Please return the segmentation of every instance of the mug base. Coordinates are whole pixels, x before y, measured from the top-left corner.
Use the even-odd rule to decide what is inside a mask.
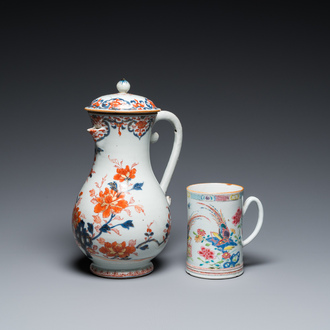
[[[90,266],[90,269],[92,273],[98,276],[106,278],[132,278],[144,276],[149,274],[153,271],[154,267],[151,261],[145,266],[140,268],[134,269],[128,270],[130,269],[124,270],[109,270],[101,268],[97,266],[92,263]]]
[[[237,277],[243,274],[244,270],[243,268],[243,264],[233,268],[221,269],[207,269],[199,267],[198,268],[193,266],[187,263],[186,268],[186,272],[190,275],[194,276],[195,277],[206,279],[227,279]]]

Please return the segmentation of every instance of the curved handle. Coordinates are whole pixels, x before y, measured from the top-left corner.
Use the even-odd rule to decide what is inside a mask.
[[[260,230],[262,226],[263,222],[264,212],[263,207],[261,201],[257,198],[252,196],[248,198],[247,198],[243,206],[243,216],[251,202],[256,202],[256,203],[258,207],[259,214],[257,224],[254,230],[250,236],[247,239],[243,240],[242,245],[245,246],[248,244],[256,237]]]
[[[174,139],[172,151],[167,165],[161,181],[160,186],[164,193],[166,193],[169,184],[171,179],[178,160],[181,149],[182,143],[182,126],[178,118],[172,113],[168,111],[161,110],[156,116],[155,123],[161,120],[165,120],[170,122],[174,129]],[[158,141],[158,133],[154,132],[151,137],[151,143]]]

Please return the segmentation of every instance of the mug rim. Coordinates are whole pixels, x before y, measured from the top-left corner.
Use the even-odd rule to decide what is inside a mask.
[[[203,194],[217,195],[224,194],[230,194],[239,193],[244,191],[244,187],[240,185],[236,184],[228,183],[221,183],[211,182],[209,183],[202,183],[192,184],[186,187],[186,190],[192,193]],[[229,186],[234,185],[232,186],[240,187],[240,189],[231,191],[224,191],[216,192],[202,191],[194,190],[190,187],[199,186],[201,185],[225,185]]]

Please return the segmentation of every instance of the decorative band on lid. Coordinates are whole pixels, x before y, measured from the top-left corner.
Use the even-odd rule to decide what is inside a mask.
[[[152,101],[145,97],[128,93],[130,86],[129,82],[123,79],[117,83],[117,87],[118,93],[101,96],[92,101],[90,106],[86,107],[85,110],[95,112],[100,112],[109,113],[113,112],[117,113],[121,112],[126,113],[152,113],[159,112],[161,109],[157,107]]]

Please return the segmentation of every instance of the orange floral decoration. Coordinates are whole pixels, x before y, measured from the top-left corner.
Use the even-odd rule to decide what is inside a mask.
[[[108,188],[105,188],[104,192],[100,191],[99,195],[100,196],[96,198],[97,203],[94,208],[94,212],[97,213],[102,213],[103,218],[107,218],[109,217],[111,213],[119,213],[128,206],[128,202],[124,199],[125,194],[121,193],[118,194],[118,192]]]
[[[125,181],[126,180],[134,179],[135,177],[136,169],[134,168],[132,169],[131,170],[127,164],[126,168],[117,168],[117,174],[114,176],[114,180],[118,180],[121,182]]]
[[[139,134],[137,135],[142,136],[145,132],[146,130],[147,122],[143,120],[142,120],[136,123],[135,131]]]
[[[78,225],[81,220],[81,210],[80,212],[79,207],[75,206],[73,211],[72,218],[72,223],[74,228],[76,229]]]
[[[118,106],[120,106],[122,102],[118,99],[115,99],[111,101],[110,104],[110,108],[120,107]]]
[[[136,249],[134,246],[126,245],[126,242],[118,243],[116,241],[112,243],[106,242],[99,250],[100,252],[104,254],[108,257],[112,257],[125,258],[129,256],[132,253],[136,251]]]
[[[203,241],[203,236],[200,235],[196,235],[195,238],[195,242],[199,243],[199,242]]]
[[[148,101],[154,109],[155,108],[156,108],[155,104],[150,100],[148,100]]]
[[[142,107],[142,109],[145,105],[137,100],[138,99],[134,99],[135,103],[132,104],[134,108]]]
[[[147,122],[142,120],[138,122],[137,121],[136,126],[140,129],[142,129],[146,127],[147,123]]]

